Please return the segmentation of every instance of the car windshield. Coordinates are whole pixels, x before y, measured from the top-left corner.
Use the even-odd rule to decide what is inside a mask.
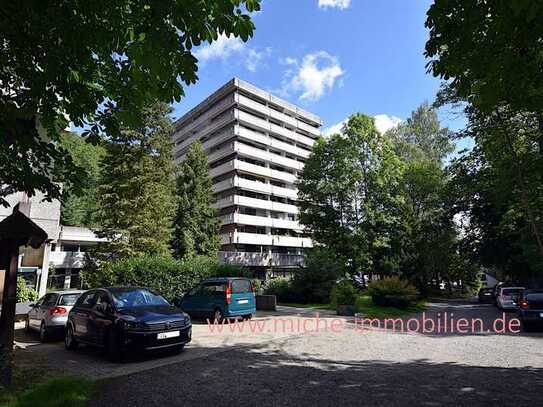
[[[120,308],[126,308],[142,306],[157,305],[170,305],[163,297],[152,292],[146,289],[116,289],[111,291],[115,307]]]
[[[81,294],[79,293],[75,293],[71,294],[67,294],[61,295],[60,299],[58,303],[60,305],[69,306],[73,306]]]

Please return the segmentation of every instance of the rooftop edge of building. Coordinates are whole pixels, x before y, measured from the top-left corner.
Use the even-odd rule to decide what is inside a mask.
[[[262,89],[240,78],[234,77],[219,88],[201,102],[199,103],[174,122],[174,132],[191,118],[206,110],[218,100],[232,92],[238,89],[244,90],[274,104],[279,106],[304,119],[310,121],[320,127],[323,123],[322,119],[318,116],[296,105],[278,97],[269,92]]]

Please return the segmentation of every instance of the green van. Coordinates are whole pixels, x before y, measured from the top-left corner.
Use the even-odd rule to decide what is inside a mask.
[[[197,286],[192,289],[175,303],[193,318],[212,318],[219,321],[225,318],[238,317],[251,318],[256,311],[256,305],[255,296],[251,280],[247,278],[227,277],[221,278],[212,278],[204,280]]]

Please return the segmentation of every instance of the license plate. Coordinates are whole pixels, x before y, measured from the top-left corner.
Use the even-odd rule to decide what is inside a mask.
[[[180,336],[180,331],[171,331],[173,332],[168,332],[158,333],[157,335],[157,339],[166,339]]]
[[[248,302],[248,300],[246,299],[242,299],[244,300],[238,300],[238,304],[247,304]]]

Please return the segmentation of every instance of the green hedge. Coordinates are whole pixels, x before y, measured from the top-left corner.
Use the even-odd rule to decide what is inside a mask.
[[[211,277],[246,276],[247,271],[239,267],[221,264],[215,259],[201,256],[185,260],[176,260],[168,257],[144,256],[108,262],[104,262],[94,269],[83,271],[82,276],[84,284],[91,288],[113,286],[139,286],[151,288],[162,295],[170,301],[185,293],[204,279]]]
[[[380,306],[389,306],[404,309],[408,308],[416,303],[419,293],[416,288],[406,281],[394,276],[371,282],[368,287],[368,293],[372,299],[373,303]]]
[[[38,298],[38,292],[34,289],[26,287],[26,280],[21,276],[17,276],[17,286],[16,299],[17,303],[28,302],[35,302]]]

